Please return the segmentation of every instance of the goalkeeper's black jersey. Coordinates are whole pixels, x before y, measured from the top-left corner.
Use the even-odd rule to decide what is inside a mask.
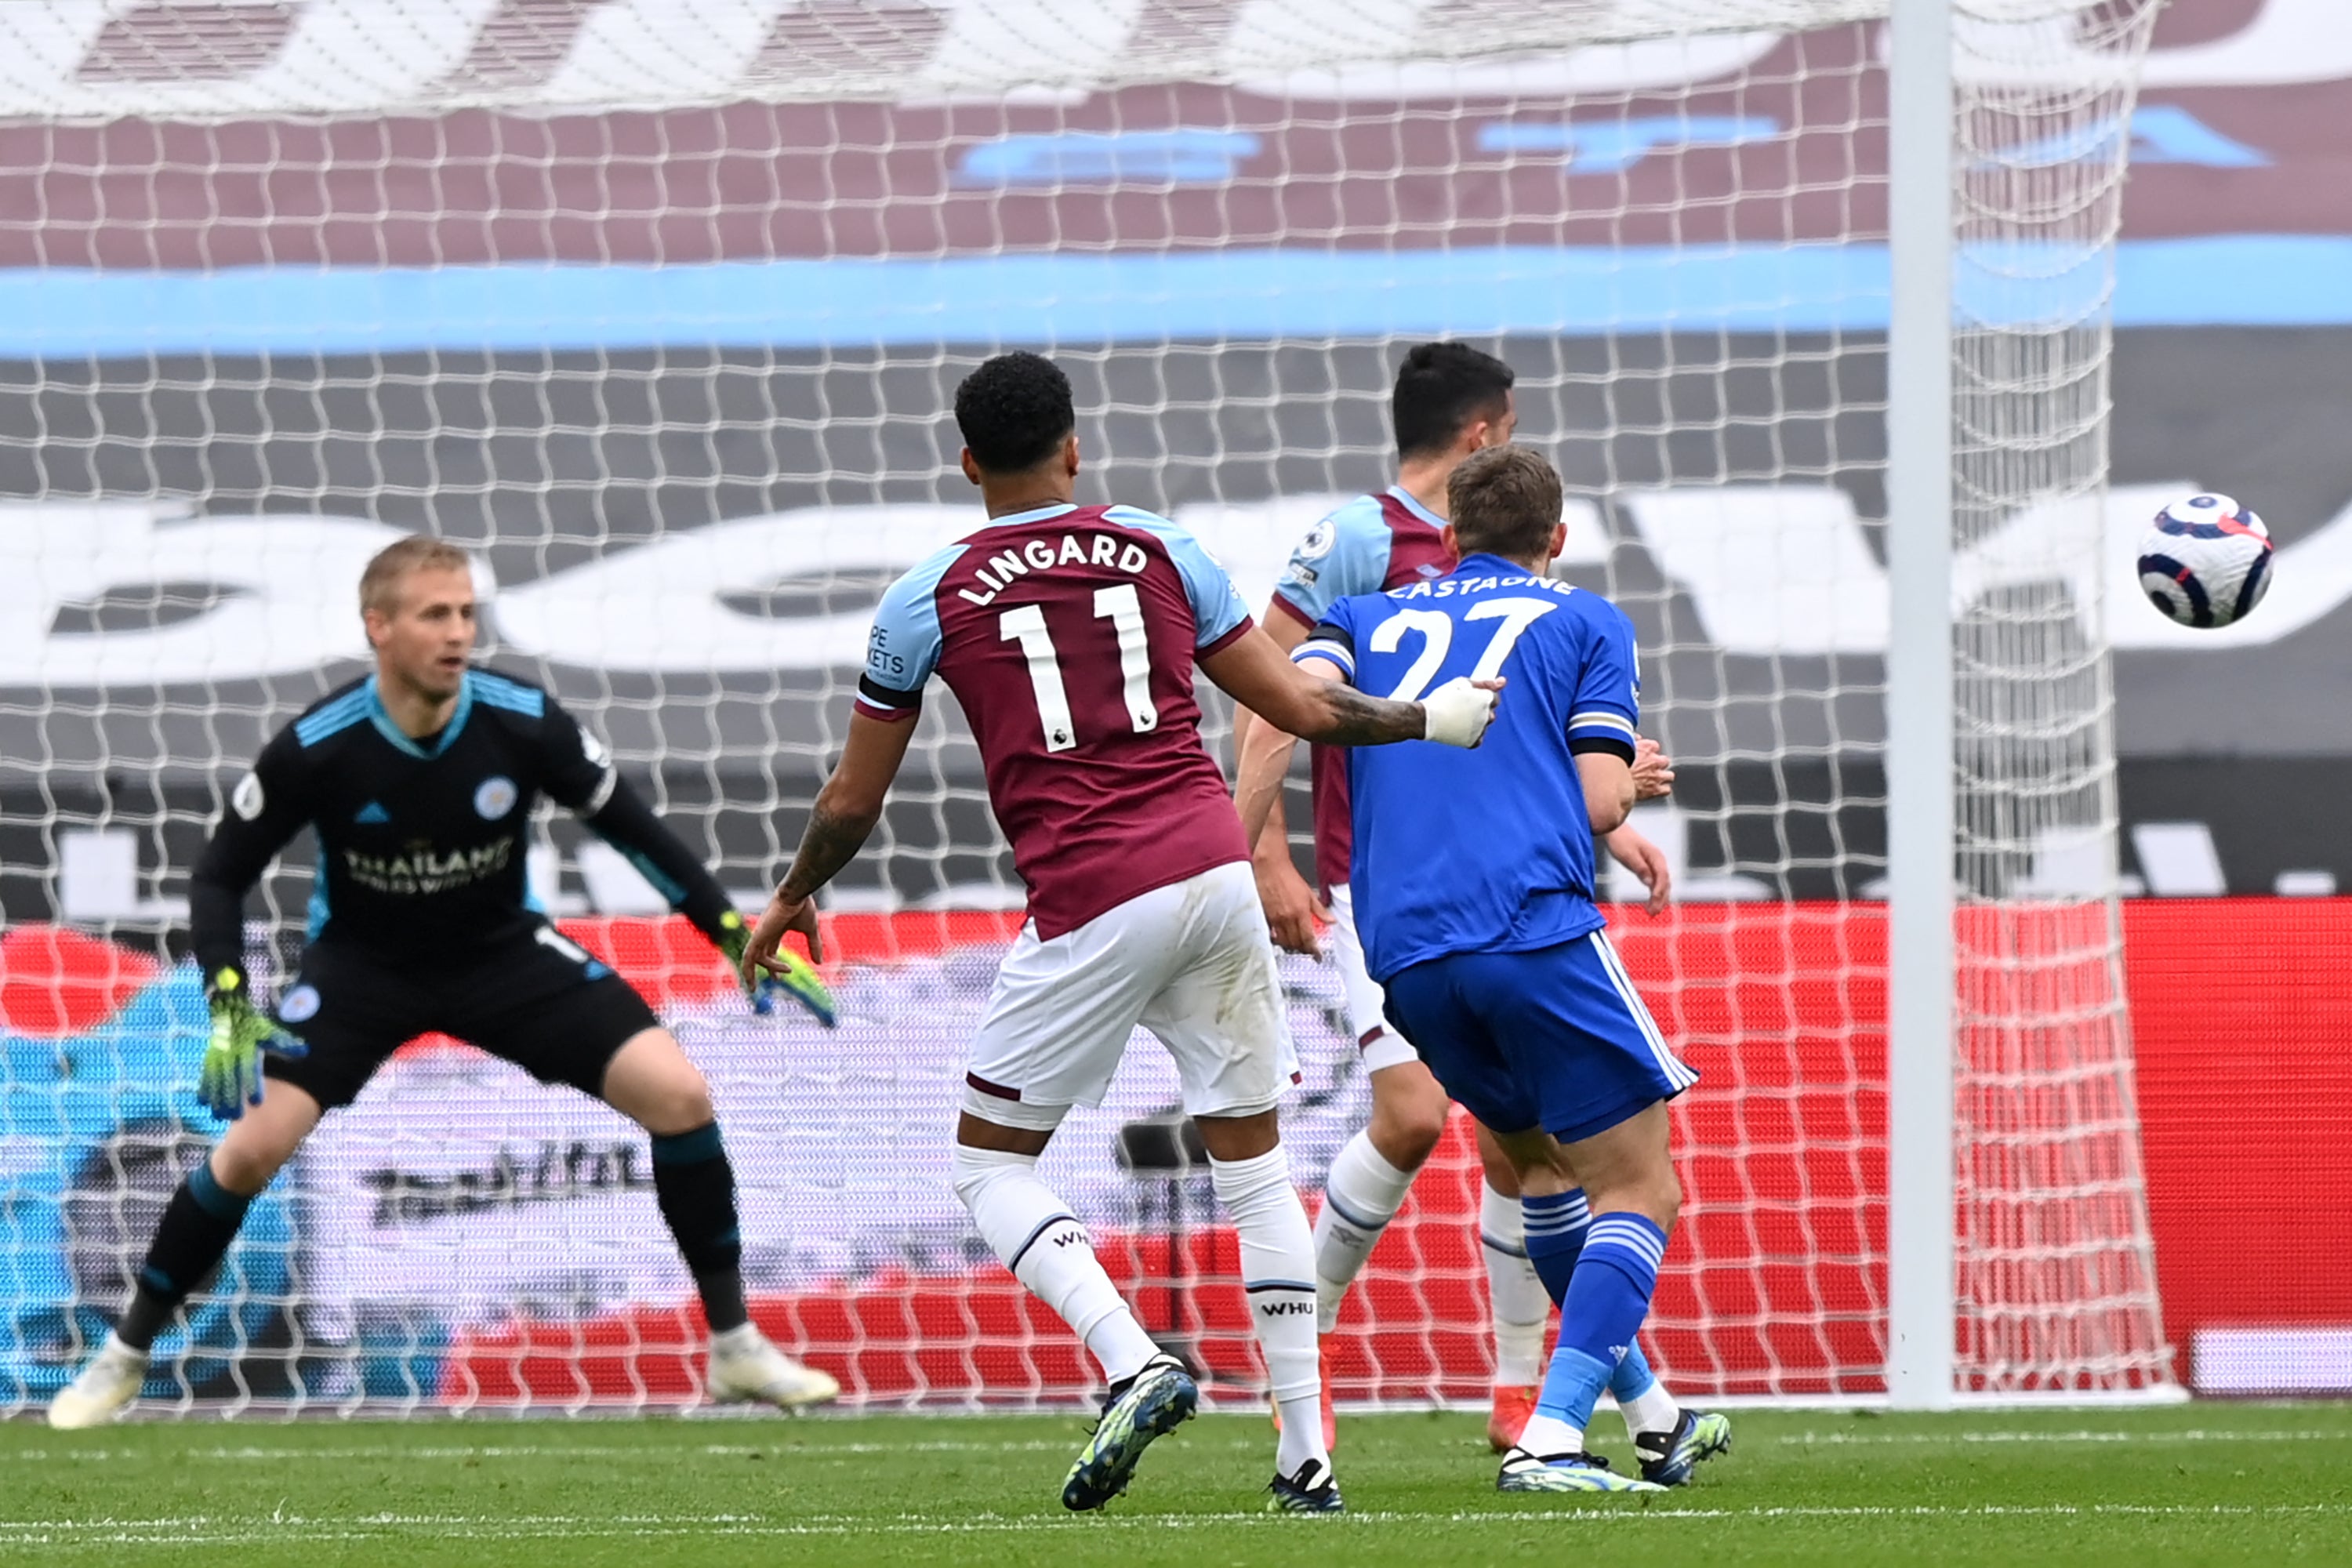
[[[616,773],[605,748],[540,688],[479,669],[468,671],[447,726],[424,742],[404,734],[389,719],[370,676],[330,694],[274,737],[230,794],[228,807],[192,876],[191,915],[194,951],[206,973],[242,962],[242,900],[273,858],[307,822],[316,830],[320,856],[310,914],[310,938],[425,958],[469,951],[528,932],[545,919],[530,896],[526,868],[531,807],[542,793],[578,814],[631,859],[649,881],[709,935],[731,905],[712,877]]]

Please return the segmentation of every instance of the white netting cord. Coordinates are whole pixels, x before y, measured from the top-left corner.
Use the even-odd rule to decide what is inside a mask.
[[[353,267],[467,281],[507,268],[606,268],[636,284],[723,262],[844,268],[1231,247],[1415,259],[1512,250],[1455,296],[1557,279],[1557,303],[1508,322],[1524,437],[1559,456],[1579,510],[1566,574],[1627,605],[1658,671],[1643,702],[1695,784],[1678,824],[1712,869],[1685,887],[1706,908],[1625,932],[1629,959],[1706,1081],[1683,1125],[1693,1189],[1653,1348],[1685,1393],[1868,1394],[1879,1387],[1883,1322],[1864,1005],[1881,962],[1854,952],[1877,860],[1853,835],[1879,795],[1867,492],[1879,465],[1874,329],[1774,326],[1771,311],[1820,308],[1819,287],[1732,295],[1733,316],[1610,318],[1654,268],[1880,243],[1876,28],[1836,26],[1883,3],[1300,5],[1217,0],[925,5],[315,0],[251,8],[46,7],[87,32],[75,66],[19,5],[0,8],[0,119],[38,120],[58,200],[1,222],[58,269]],[[64,420],[44,428],[45,500],[165,494],[215,514],[302,511],[457,537],[497,568],[500,666],[549,679],[746,895],[775,874],[841,731],[865,617],[882,583],[972,520],[944,402],[999,333],[995,319],[944,318],[894,337],[749,338],[719,290],[667,294],[656,335],[619,346],[415,347],[57,355],[38,374]],[[2050,602],[2051,563],[2014,539],[1997,547],[1963,645],[1963,822],[1991,905],[1965,975],[1970,1069],[1963,1087],[1971,1361],[1995,1386],[2111,1384],[2140,1366],[2146,1255],[2108,880],[2053,922],[2001,901],[2065,831],[2115,831],[2103,639]],[[906,1360],[911,1380],[851,1384],[870,1398],[1060,1400],[1087,1381],[1064,1334],[995,1293],[917,1312],[903,1303],[978,1261],[934,1165],[994,951],[981,944],[851,979],[845,1032],[788,1050],[723,1002],[679,1026],[715,1081],[740,1168],[755,1293],[795,1297],[793,1323],[864,1367]],[[448,1242],[432,1279],[345,1190],[426,1159],[445,1131],[520,1152],[527,1184],[550,1137],[538,1090],[504,1081],[477,1121],[439,1125],[415,1095],[320,1160],[267,1305],[291,1309],[299,1356],[372,1368],[311,1399],[671,1402],[690,1340],[658,1223],[587,1208],[511,1300],[486,1243]],[[1213,542],[1255,602],[1325,500],[1387,482],[1386,377],[1421,330],[1327,331],[1304,294],[1279,311],[1101,342],[1083,284],[1038,338],[1073,372],[1100,494],[1164,510]],[[2093,505],[2104,467],[2105,331],[2095,310],[2059,330],[2002,322],[1962,339],[1962,548],[2042,506]],[[2047,30],[1969,100],[1986,169],[1963,173],[1979,272],[2105,271],[2119,149],[2091,174],[2035,145],[2122,101],[2114,86],[2016,86],[2046,55]],[[240,761],[319,689],[294,670],[110,691],[88,756],[154,788],[137,802],[58,799],[66,822],[163,835],[180,870]],[[1375,1262],[1391,1306],[1340,1373],[1343,1395],[1476,1397],[1485,1331],[1468,1150],[1450,1148]],[[888,817],[836,910],[971,910],[1019,898],[950,700],[935,689]],[[1197,1178],[1130,1180],[1099,1158],[1122,1119],[1165,1108],[1125,1103],[1065,1134],[1055,1175],[1110,1247],[1132,1247],[1146,1326],[1246,1342],[1199,1320],[1221,1264],[1196,1252],[1211,1209]],[[1286,966],[1315,1106],[1287,1133],[1307,1186],[1365,1107],[1328,969]],[[558,912],[646,910],[557,822]],[[1739,615],[1828,563],[1830,597],[1774,622]],[[712,641],[760,616],[803,625],[814,652]],[[280,940],[302,923],[299,879],[274,885]],[[1102,163],[1130,132],[1168,165]],[[89,694],[60,679],[44,711],[77,713]],[[430,1214],[446,1194],[420,1178],[398,1201]],[[1191,284],[1153,280],[1151,299],[1181,311]],[[1203,190],[1184,158],[1232,161]],[[156,188],[207,199],[135,207]]]
[[[175,6],[170,0],[29,0],[0,11],[0,117],[94,121],[121,116],[204,118],[507,109],[671,109],[693,103],[822,103],[896,100],[987,101],[1182,81],[1318,88],[1351,70],[1430,75],[1459,69],[1500,81],[1523,67],[1549,75],[1561,50],[1676,51],[1691,40],[1752,37],[1884,16],[1887,0],[1396,0],[1374,5],[1346,0],[254,0]],[[1587,58],[1583,74],[1605,80],[1622,63]]]
[[[1985,1391],[2123,1390],[2170,1384],[2146,1211],[2121,962],[2112,687],[2100,584],[2108,408],[2109,299],[2136,71],[2160,4],[1961,3],[1956,21],[1958,256],[1955,360],[1955,553],[1994,563],[1960,589],[1956,657],[1959,861],[1962,887],[1958,1108],[1962,1386]]]

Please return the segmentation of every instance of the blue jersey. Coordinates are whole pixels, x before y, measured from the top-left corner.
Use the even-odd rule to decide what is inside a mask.
[[[1328,658],[1368,694],[1411,701],[1456,676],[1507,681],[1482,746],[1470,752],[1424,742],[1355,749],[1349,755],[1353,840],[1349,881],[1370,973],[1383,983],[1408,966],[1454,953],[1525,952],[1565,943],[1604,924],[1594,900],[1594,847],[1575,753],[1600,749],[1633,760],[1638,715],[1638,672],[1632,623],[1605,599],[1488,554],[1473,554],[1448,576],[1338,601],[1295,653],[1294,659]]]

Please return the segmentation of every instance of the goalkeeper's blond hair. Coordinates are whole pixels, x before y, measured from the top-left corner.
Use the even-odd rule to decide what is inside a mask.
[[[462,548],[429,535],[413,534],[394,542],[372,557],[362,575],[359,586],[360,608],[390,616],[397,609],[400,581],[413,572],[427,569],[445,569],[471,572],[471,559]]]

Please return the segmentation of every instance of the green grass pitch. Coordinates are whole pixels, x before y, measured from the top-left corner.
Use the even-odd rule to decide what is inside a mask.
[[[1082,1429],[1076,1417],[832,1417],[813,1419],[142,1425],[64,1435],[28,1423],[0,1426],[0,1559],[66,1563],[403,1564],[761,1564],[1209,1565],[1311,1563],[1328,1568],[1553,1562],[1569,1553],[1612,1564],[1860,1568],[1877,1563],[2049,1564],[2352,1563],[2352,1405],[2221,1405],[2155,1410],[2004,1412],[1932,1417],[1775,1411],[1735,1413],[1737,1450],[1704,1469],[1698,1485],[1662,1499],[1543,1500],[1497,1496],[1480,1420],[1455,1415],[1392,1415],[1345,1420],[1339,1460],[1352,1514],[1331,1521],[1261,1514],[1272,1443],[1260,1416],[1204,1415],[1152,1448],[1129,1495],[1098,1516],[1065,1515],[1057,1490]],[[1625,1462],[1622,1426],[1601,1415],[1601,1447]]]

